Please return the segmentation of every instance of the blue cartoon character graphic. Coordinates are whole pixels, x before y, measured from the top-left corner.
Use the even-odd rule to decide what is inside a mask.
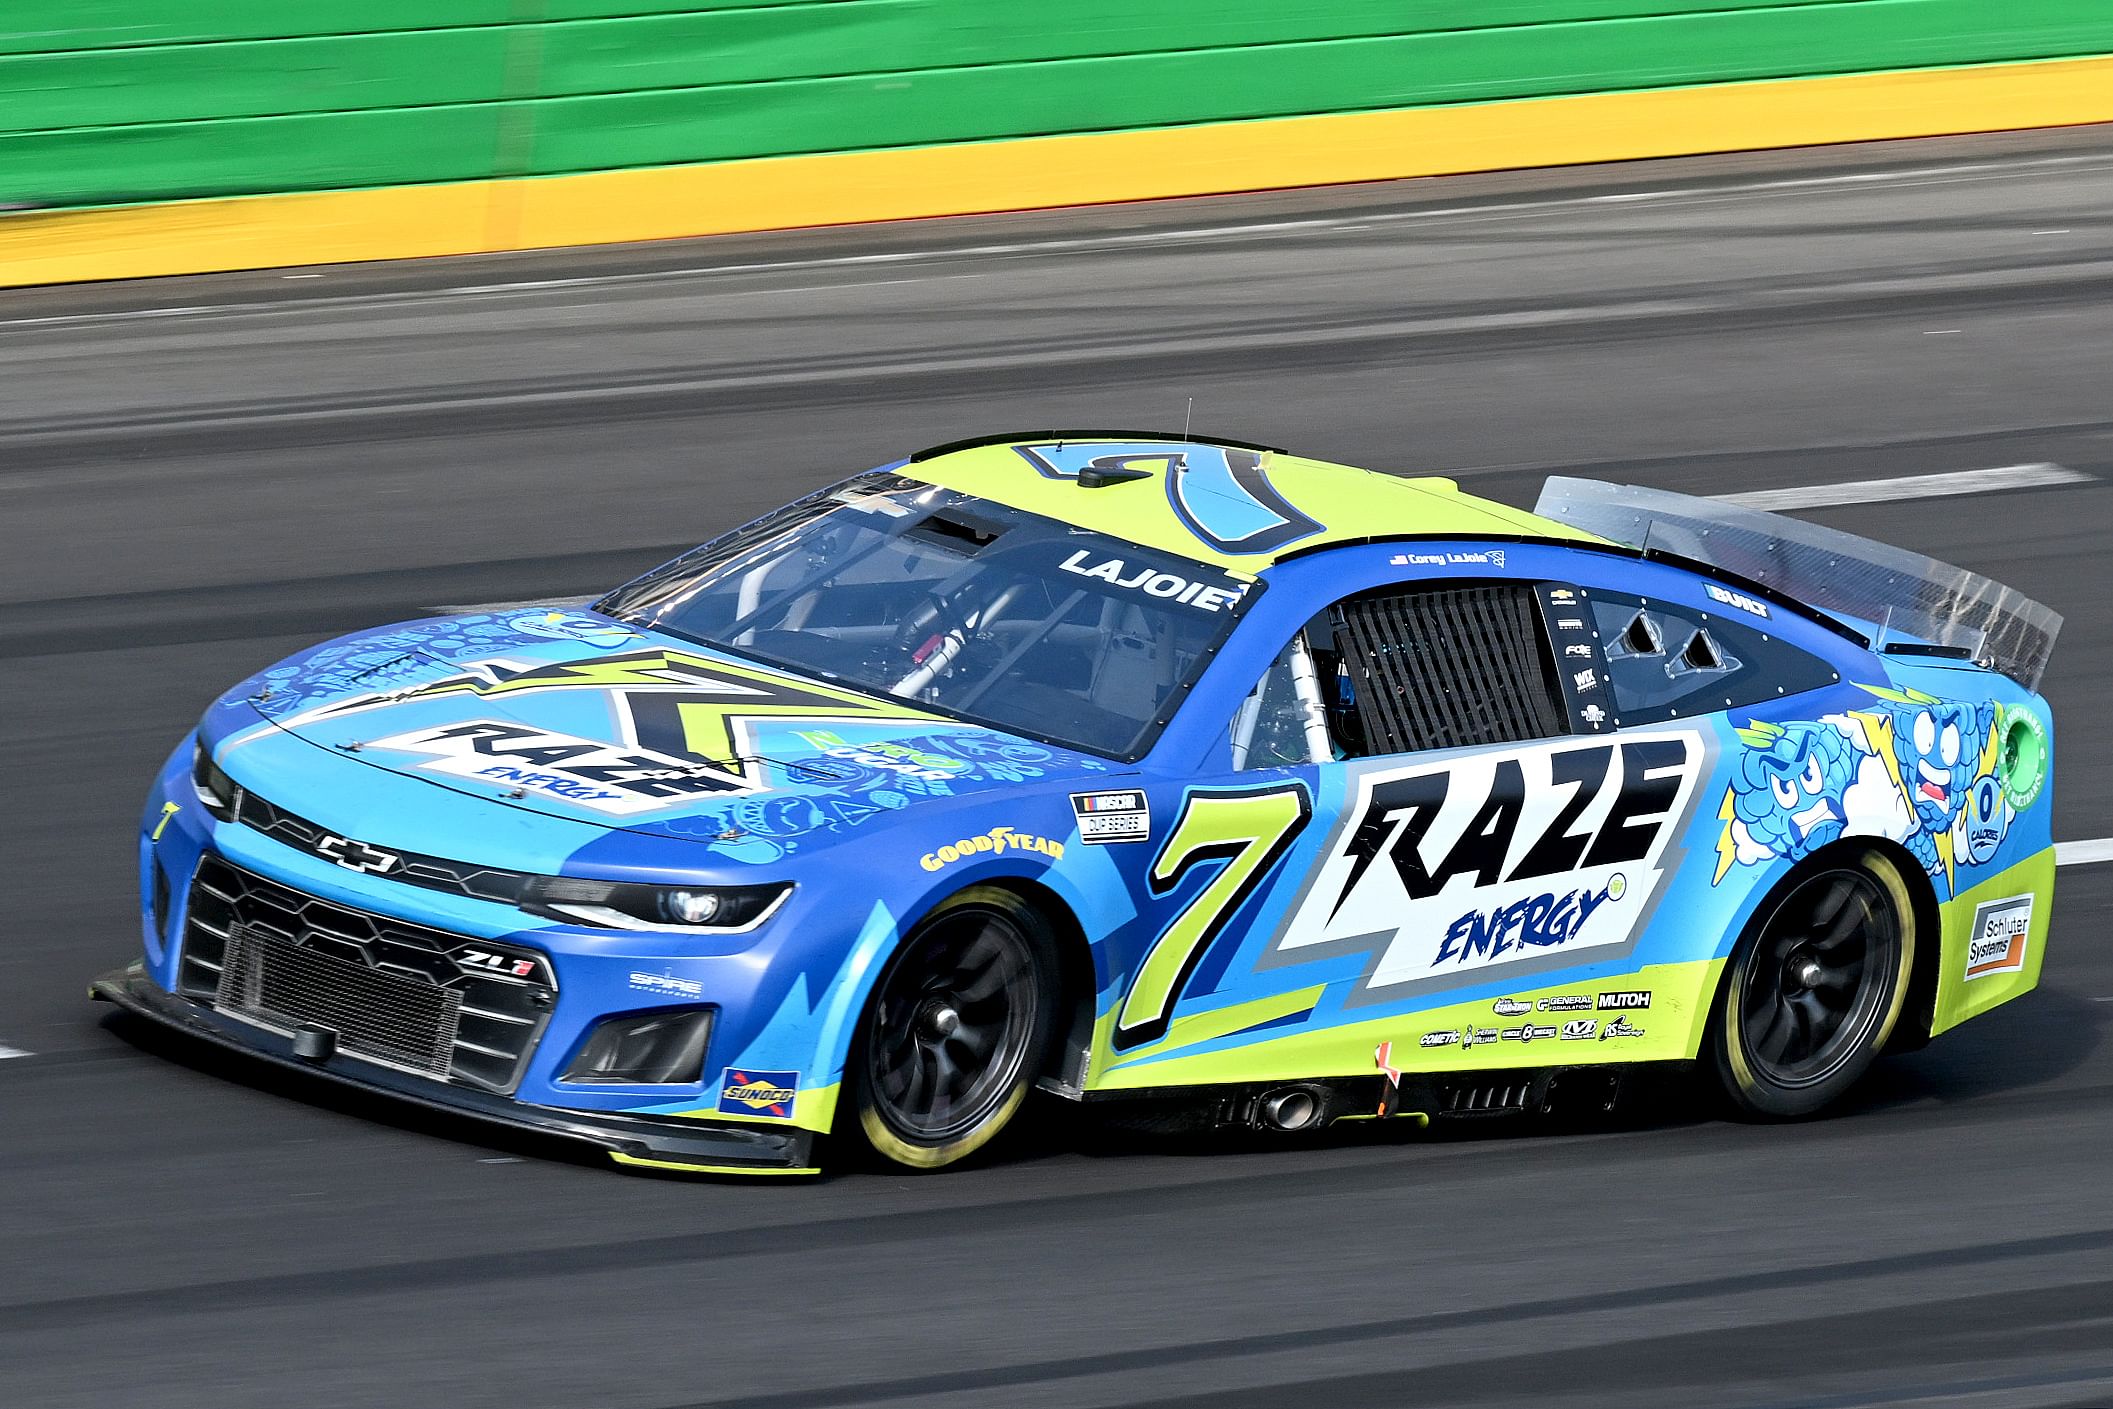
[[[1738,764],[1720,814],[1727,823],[1717,876],[1721,879],[1734,860],[1749,863],[1773,857],[1797,860],[1844,835],[1849,820],[1847,796],[1858,775],[1858,752],[1844,730],[1829,722],[1800,722],[1780,725],[1758,721],[1737,731],[1748,749]]]
[[[1904,698],[1892,701],[1892,748],[1903,788],[1913,806],[1919,829],[1904,842],[1926,869],[1935,874],[1949,871],[1949,845],[1939,845],[1954,829],[1981,766],[1985,746],[1994,733],[1993,706],[1956,705],[1902,692]]]

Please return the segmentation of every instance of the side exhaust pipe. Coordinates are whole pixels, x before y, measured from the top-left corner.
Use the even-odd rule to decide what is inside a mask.
[[[1266,1092],[1255,1106],[1255,1123],[1263,1128],[1287,1132],[1295,1132],[1314,1129],[1324,1121],[1327,1112],[1328,1092],[1323,1088],[1311,1085],[1294,1085]]]

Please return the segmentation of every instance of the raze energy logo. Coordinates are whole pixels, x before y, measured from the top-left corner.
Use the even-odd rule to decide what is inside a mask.
[[[367,746],[433,755],[426,769],[513,790],[560,798],[603,813],[622,815],[662,809],[708,794],[740,790],[748,786],[741,778],[688,759],[641,749],[625,748],[521,725],[487,720],[408,732],[374,740]]]
[[[1627,944],[1642,926],[1670,868],[1666,854],[1684,827],[1707,763],[1704,736],[1681,730],[1599,742],[1559,742],[1463,758],[1441,766],[1370,768],[1353,781],[1351,807],[1305,895],[1286,920],[1264,965],[1272,967],[1355,950],[1373,956],[1352,1003],[1384,1001],[1421,990],[1461,986],[1501,967],[1509,975],[1565,966]]]

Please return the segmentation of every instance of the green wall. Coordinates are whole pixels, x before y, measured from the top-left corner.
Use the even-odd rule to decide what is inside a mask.
[[[2112,0],[1225,0],[345,0],[5,0],[0,46],[0,207],[62,206],[469,179],[1784,77],[2113,53]]]

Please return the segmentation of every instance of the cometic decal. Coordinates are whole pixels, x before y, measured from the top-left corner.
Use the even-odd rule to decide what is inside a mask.
[[[1272,967],[1362,950],[1371,957],[1349,1003],[1377,1002],[1473,982],[1494,970],[1520,974],[1620,956],[1642,928],[1677,858],[1676,846],[1707,765],[1708,742],[1698,731],[1667,731],[1600,743],[1553,743],[1485,753],[1440,765],[1370,767],[1354,776],[1349,806],[1304,895],[1283,922],[1262,965]]]

